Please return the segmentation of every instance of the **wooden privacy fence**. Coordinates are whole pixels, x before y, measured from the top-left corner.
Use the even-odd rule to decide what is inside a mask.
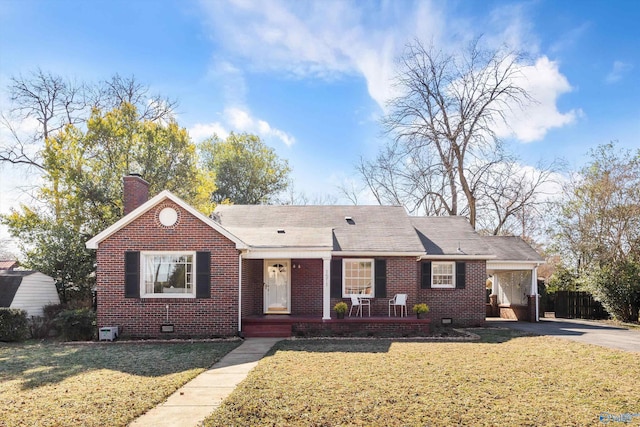
[[[608,318],[609,315],[599,302],[593,299],[592,295],[587,292],[577,291],[558,291],[549,295],[549,299],[551,299],[553,304],[556,317],[563,318],[601,319]]]

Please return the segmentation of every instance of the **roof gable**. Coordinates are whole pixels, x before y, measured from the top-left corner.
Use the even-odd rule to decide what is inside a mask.
[[[86,242],[87,249],[98,249],[99,244],[106,239],[135,220],[148,211],[168,199],[188,212],[236,244],[236,248],[241,249],[247,248],[245,243],[219,224],[198,211],[184,201],[167,190],[166,189],[143,204],[91,239]]]

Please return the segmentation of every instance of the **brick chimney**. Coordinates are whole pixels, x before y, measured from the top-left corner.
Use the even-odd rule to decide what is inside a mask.
[[[132,173],[123,178],[124,208],[124,215],[126,215],[147,201],[149,192],[149,183],[142,178],[141,175]]]

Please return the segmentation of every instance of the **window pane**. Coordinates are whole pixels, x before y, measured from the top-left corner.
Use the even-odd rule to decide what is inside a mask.
[[[439,287],[454,287],[454,264],[449,262],[445,263],[438,263],[434,262],[432,265],[432,286]]]
[[[345,260],[343,264],[344,286],[344,295],[356,294],[366,296],[373,296],[372,274],[373,268],[373,263],[369,260],[364,261],[360,260],[356,261]]]
[[[192,293],[193,277],[192,271],[193,265],[193,255],[169,255],[146,255],[144,276],[145,286],[145,292],[157,294],[164,293]]]

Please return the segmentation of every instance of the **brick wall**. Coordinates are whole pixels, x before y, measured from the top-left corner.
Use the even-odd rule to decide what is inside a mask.
[[[242,288],[243,292],[242,299],[242,316],[255,315],[263,315],[263,299],[264,263],[263,259],[243,259],[243,283]]]
[[[485,320],[486,261],[466,261],[466,284],[464,289],[419,289],[418,294],[419,303],[424,302],[431,308],[427,316],[431,319],[434,326],[440,324],[442,318],[451,318],[454,325],[465,326],[473,326],[482,325]],[[419,278],[419,270],[415,274]],[[420,263],[416,263],[418,270]],[[414,303],[412,301],[410,310]]]
[[[296,268],[292,268],[291,287],[291,315],[310,315],[322,317],[323,285],[323,263],[322,259],[292,259],[292,265],[296,265]]]
[[[408,316],[415,316],[412,311],[413,305],[417,303],[425,303],[430,306],[430,311],[427,315],[434,325],[440,324],[442,318],[451,318],[454,325],[465,326],[482,325],[485,320],[485,295],[486,265],[485,261],[466,261],[466,285],[464,289],[421,289],[420,282],[420,274],[421,264],[413,257],[392,257],[386,258],[387,286],[387,293],[385,297],[378,296],[371,301],[371,316],[388,316],[389,310],[388,300],[398,293],[404,293],[408,294],[407,305]],[[331,298],[332,318],[336,316],[333,307],[338,301],[344,301],[351,308],[351,299],[343,299]]]
[[[418,264],[414,257],[390,257],[386,259],[386,274],[387,280],[385,296],[377,295],[371,301],[371,316],[388,316],[389,312],[389,300],[397,293],[404,293],[408,294],[407,306],[408,314],[412,314],[411,310],[416,301],[419,284],[417,281],[417,274]],[[351,300],[344,298],[340,299],[336,298],[331,298],[331,315],[333,319],[336,315],[333,308],[337,302],[344,301],[351,309]],[[366,307],[363,314],[368,315]],[[398,310],[398,316],[400,315]]]
[[[100,243],[97,253],[97,307],[98,327],[119,326],[121,335],[132,337],[202,337],[229,336],[237,334],[238,276],[238,252],[235,248],[235,244],[178,206],[169,201],[165,201],[147,212],[140,217]],[[174,299],[124,298],[124,255],[125,251],[211,251],[211,299]],[[160,224],[157,216],[161,209],[169,205],[179,212],[179,220],[174,226],[165,227]],[[169,313],[169,323],[174,325],[175,333],[160,333],[160,326],[166,322],[167,305]]]
[[[303,315],[322,316],[323,263],[321,259],[291,259],[291,315]],[[243,292],[242,301],[243,316],[262,315],[264,311],[264,296],[263,292],[264,274],[264,259],[243,260]]]

